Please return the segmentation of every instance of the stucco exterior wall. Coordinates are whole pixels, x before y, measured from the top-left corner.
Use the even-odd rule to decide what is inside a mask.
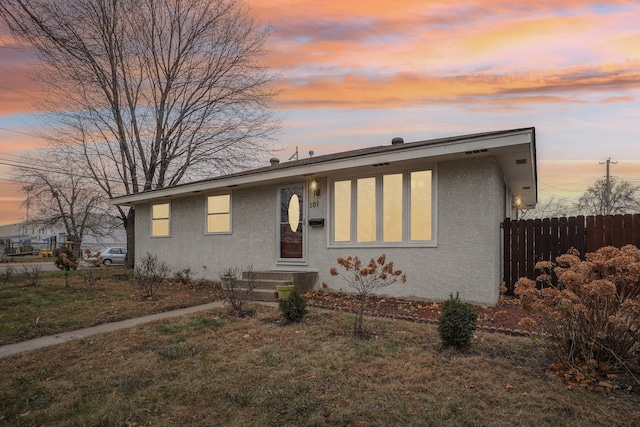
[[[407,282],[383,289],[384,294],[439,300],[447,299],[449,294],[458,292],[464,300],[495,305],[499,296],[501,245],[500,223],[505,217],[505,193],[503,176],[496,160],[490,157],[441,163],[437,167],[437,247],[328,248],[328,232],[330,228],[326,178],[320,180],[321,195],[309,194],[307,198],[308,218],[325,218],[325,227],[309,227],[307,235],[307,261],[305,265],[278,265],[277,260],[276,206],[278,185],[270,185],[232,191],[232,235],[204,235],[206,195],[171,200],[171,238],[150,238],[150,205],[137,205],[136,210],[136,257],[141,257],[147,252],[155,254],[175,271],[189,267],[194,277],[217,279],[218,273],[229,267],[252,264],[255,270],[301,270],[318,272],[318,286],[325,281],[331,288],[348,290],[345,284],[329,274],[330,267],[336,266],[336,258],[343,256],[358,256],[362,259],[376,258],[383,253],[407,274]],[[300,180],[291,179],[292,184]]]
[[[276,186],[261,186],[250,189],[232,191],[232,234],[205,234],[206,208],[206,195],[202,194],[192,197],[171,200],[170,237],[151,237],[151,204],[136,206],[136,259],[148,253],[157,255],[159,259],[167,263],[174,272],[189,267],[194,278],[218,279],[218,274],[227,268],[246,266],[252,263],[255,270],[268,270],[274,266],[276,253]]]
[[[320,270],[320,283],[325,282],[332,288],[347,290],[346,285],[328,274],[329,269],[336,264],[336,258],[343,256],[358,256],[362,259],[376,258],[383,253],[400,269],[407,273],[407,283],[396,284],[382,290],[386,294],[397,296],[409,296],[437,300],[443,300],[459,291],[461,298],[468,301],[495,305],[499,295],[501,248],[500,223],[503,219],[504,205],[504,186],[501,172],[496,161],[492,157],[481,159],[438,164],[438,207],[437,248],[420,248],[328,249],[326,253],[309,261]]]

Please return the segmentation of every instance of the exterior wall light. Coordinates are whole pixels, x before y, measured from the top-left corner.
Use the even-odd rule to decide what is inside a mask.
[[[319,182],[317,178],[313,178],[310,183],[310,189],[313,195],[317,197],[318,196],[320,195],[320,187]]]
[[[522,196],[515,196],[513,200],[513,204],[516,209],[521,209],[523,205],[524,201]]]

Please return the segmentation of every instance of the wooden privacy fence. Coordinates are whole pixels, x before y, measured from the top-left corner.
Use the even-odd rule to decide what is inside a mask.
[[[581,216],[565,218],[551,218],[519,221],[506,218],[502,224],[503,234],[503,281],[508,290],[508,294],[512,294],[515,283],[521,276],[535,279],[535,264],[542,260],[552,261],[572,247],[578,250],[583,258],[586,252],[593,252],[602,247],[607,246],[621,247],[627,244],[633,244],[640,248],[640,214],[629,215],[589,216]]]

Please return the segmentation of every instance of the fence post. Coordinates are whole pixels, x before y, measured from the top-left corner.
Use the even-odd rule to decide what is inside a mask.
[[[511,249],[510,240],[510,218],[505,218],[501,225],[503,233],[503,243],[502,247],[503,253],[503,262],[502,266],[503,270],[503,277],[502,279],[505,286],[510,289],[511,278],[510,275],[510,247]]]

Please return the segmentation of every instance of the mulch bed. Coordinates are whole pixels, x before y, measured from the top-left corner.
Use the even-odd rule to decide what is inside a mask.
[[[542,332],[534,323],[525,319],[530,318],[515,301],[501,298],[496,306],[474,305],[473,307],[478,313],[478,329],[493,332],[499,332],[516,336],[528,336]],[[436,324],[441,313],[441,303],[418,301],[406,299],[376,296],[370,296],[367,302],[365,313],[370,316],[386,317],[411,321]],[[355,295],[338,292],[320,290],[304,294],[308,305],[321,308],[354,312],[357,303]]]

